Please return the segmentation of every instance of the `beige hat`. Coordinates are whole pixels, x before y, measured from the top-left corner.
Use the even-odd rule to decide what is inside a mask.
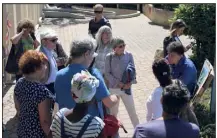
[[[48,28],[43,29],[40,33],[40,40],[47,38],[52,38],[57,37],[57,36],[56,32],[52,29]]]

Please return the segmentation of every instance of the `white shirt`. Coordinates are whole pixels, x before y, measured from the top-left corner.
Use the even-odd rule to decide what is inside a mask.
[[[163,89],[162,87],[157,87],[152,93],[149,97],[146,104],[147,109],[146,120],[147,122],[157,118],[162,117],[162,111],[163,113],[162,105],[160,100],[162,95]]]
[[[99,117],[94,117],[91,122],[82,136],[82,138],[97,138],[101,132],[104,127],[105,124],[104,123]],[[64,115],[64,126],[65,134],[72,137],[77,137],[77,136],[79,132],[83,126],[84,124],[90,116],[88,113],[87,115],[82,118],[79,122],[74,123],[70,122]],[[64,108],[63,108],[58,112],[57,112],[53,120],[52,124],[50,128],[51,129],[53,138],[61,138],[61,117],[65,112],[69,110],[70,109]]]
[[[50,72],[51,70],[50,75],[47,82],[45,83],[47,84],[54,83],[55,82],[58,70],[56,61],[53,56],[52,50],[48,50],[46,47],[42,47],[46,53],[45,53],[47,57],[50,64]]]

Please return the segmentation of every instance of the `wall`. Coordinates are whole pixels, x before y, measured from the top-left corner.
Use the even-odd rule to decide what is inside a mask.
[[[4,72],[4,66],[6,62],[8,53],[10,50],[11,44],[8,40],[9,43],[6,43],[5,36],[6,38],[7,28],[7,13],[9,13],[8,18],[10,21],[12,25],[12,26],[9,30],[9,38],[16,34],[16,27],[19,21],[26,18],[31,19],[35,24],[35,25],[37,24],[42,12],[43,4],[3,4],[3,34],[2,38],[3,42],[3,66],[4,82],[6,81],[10,81],[12,76]]]
[[[143,7],[143,13],[154,23],[159,25],[166,26],[166,27],[170,25],[169,21],[168,20],[173,17],[174,13],[174,12],[161,9],[155,8],[154,8],[152,4],[144,4]]]

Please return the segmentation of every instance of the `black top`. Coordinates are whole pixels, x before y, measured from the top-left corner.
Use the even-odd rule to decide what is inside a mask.
[[[107,19],[103,17],[102,19],[97,22],[95,22],[95,18],[90,20],[89,24],[89,28],[88,29],[90,33],[91,33],[94,38],[95,38],[95,35],[99,29],[101,27],[105,25],[109,26],[111,29],[111,24],[110,24],[108,19],[107,21]]]
[[[177,36],[168,36],[164,38],[163,43],[163,48],[164,56],[165,58],[168,54],[167,48],[170,43],[176,41],[175,37]]]

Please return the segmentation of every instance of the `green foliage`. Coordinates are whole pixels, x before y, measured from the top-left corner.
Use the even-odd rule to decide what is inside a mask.
[[[216,121],[215,116],[215,114],[210,114],[209,108],[207,108],[207,106],[203,104],[197,103],[199,104],[194,105],[194,111],[197,117],[200,127],[200,138],[215,138],[216,134],[215,136],[215,119]]]
[[[199,71],[201,69],[205,59],[208,59],[211,63],[212,64],[214,63],[216,39],[216,23],[215,25],[216,8],[215,4],[180,4],[178,8],[176,10],[175,8],[175,13],[174,17],[169,21],[173,21],[177,19],[183,19],[186,23],[188,27],[186,30],[185,34],[190,36],[190,38],[195,40],[194,43],[193,52],[193,56],[192,54],[191,58]]]
[[[137,10],[137,4],[119,4],[119,8],[122,9],[128,9],[133,10]]]
[[[216,134],[215,136],[215,131],[216,127],[215,124],[210,124],[206,126],[201,130],[200,136],[201,134],[201,138],[215,138]]]
[[[215,119],[215,114],[210,114],[210,104],[211,92],[211,88],[208,88],[204,93],[202,97],[201,98],[200,103],[194,105],[194,111],[197,117],[200,127],[200,138],[215,138]]]
[[[179,4],[154,4],[152,5],[156,8],[158,8],[170,11],[174,11],[175,8],[178,8]]]

